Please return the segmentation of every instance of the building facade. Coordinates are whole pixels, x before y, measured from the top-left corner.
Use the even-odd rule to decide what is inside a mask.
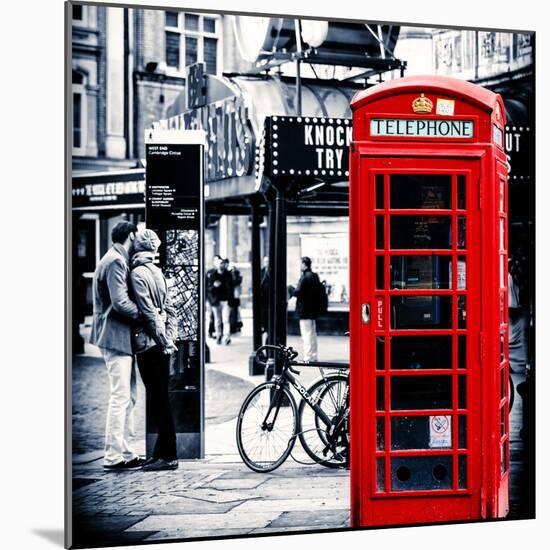
[[[241,21],[249,18],[230,15],[72,4],[72,154],[73,178],[93,174],[112,173],[112,179],[103,175],[96,185],[87,181],[73,191],[73,213],[75,285],[80,297],[78,310],[89,314],[91,278],[96,262],[110,245],[110,230],[118,220],[128,219],[141,224],[144,220],[144,202],[136,199],[143,190],[144,130],[186,109],[192,89],[189,68],[200,64],[213,86],[240,87],[244,96],[254,93],[246,78],[258,66],[243,53]],[[407,62],[407,74],[446,74],[480,83],[502,93],[514,116],[532,120],[531,99],[533,95],[533,45],[528,34],[483,32],[402,27],[394,34],[390,26],[385,32],[395,38],[395,56]],[[321,248],[328,251],[324,257],[313,258],[314,268],[325,269],[331,279],[330,307],[346,311],[349,293],[346,287],[348,218],[343,215],[329,217],[288,217],[287,280],[294,285],[299,275],[300,256],[313,255]],[[205,248],[207,269],[214,253],[229,258],[243,274],[241,301],[246,306],[251,300],[251,222],[248,213],[226,214],[207,210],[207,226]],[[304,91],[324,109],[332,87],[341,88],[348,79],[366,87],[382,79],[400,77],[398,70],[380,72],[361,80],[362,70],[354,67],[304,63],[301,76],[311,82],[327,83],[325,92],[314,85]],[[277,83],[296,76],[296,64],[288,62],[266,68],[264,77],[274,82],[264,84],[258,103],[280,101],[288,112],[296,98],[291,85]],[[510,126],[509,144],[511,149],[529,141],[523,136],[534,127],[525,123]],[[261,257],[268,253],[268,224],[265,218],[260,225]],[[533,174],[518,174],[524,184],[534,191]],[[526,203],[518,221],[530,220],[530,205]],[[290,35],[284,19],[278,28],[279,37]],[[534,166],[531,158],[522,151],[526,166]],[[348,108],[338,116],[352,116]],[[337,100],[348,101],[350,92]]]

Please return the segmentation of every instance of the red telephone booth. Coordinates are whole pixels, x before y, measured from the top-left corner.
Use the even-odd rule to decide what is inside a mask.
[[[365,526],[463,520],[502,517],[508,513],[509,462],[507,316],[507,169],[504,142],[505,111],[501,96],[476,85],[447,77],[426,76],[405,78],[380,84],[357,94],[352,101],[353,127],[350,194],[351,352],[351,490],[352,526]]]

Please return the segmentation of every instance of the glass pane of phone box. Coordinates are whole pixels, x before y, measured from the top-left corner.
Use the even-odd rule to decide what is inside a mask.
[[[395,336],[391,338],[391,369],[452,369],[452,336]]]
[[[419,174],[409,175],[411,174],[402,175],[394,174],[390,176],[390,209],[451,209],[452,175]]]
[[[452,328],[452,296],[391,296],[391,302],[392,324],[392,329],[416,329],[421,328],[444,329],[448,329]]]
[[[452,256],[391,256],[390,271],[391,288],[396,289],[450,289],[452,280]]]

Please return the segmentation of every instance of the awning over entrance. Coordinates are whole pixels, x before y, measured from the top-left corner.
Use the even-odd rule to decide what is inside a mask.
[[[206,168],[207,189],[205,194],[209,212],[230,213],[245,213],[249,211],[249,199],[265,189],[264,177],[269,176],[271,181],[277,176],[292,176],[299,192],[315,184],[338,180],[340,187],[347,187],[346,169],[334,170],[340,177],[330,178],[328,167],[324,174],[313,166],[278,174],[276,163],[284,160],[292,162],[305,160],[300,154],[309,143],[311,150],[306,157],[314,160],[324,154],[329,167],[334,165],[344,157],[347,163],[349,134],[336,129],[336,124],[342,128],[351,118],[350,101],[360,86],[336,81],[302,80],[302,113],[300,117],[295,116],[295,101],[296,87],[294,79],[271,76],[240,76],[221,78],[204,75],[205,85],[200,106],[188,109],[184,106],[197,103],[197,92],[184,91],[168,110],[168,118],[158,122],[159,126],[166,128],[204,129],[207,133]],[[341,143],[337,151],[315,151],[318,147],[317,138],[322,140],[324,149],[326,140],[313,125],[328,128],[328,143]],[[272,157],[277,154],[272,137],[279,135],[273,129],[278,116],[285,133],[285,141],[280,141],[281,153],[278,159]],[[341,204],[347,209],[347,191]],[[265,173],[266,162],[275,170]],[[327,193],[325,188],[315,195]],[[312,198],[313,189],[307,197]],[[345,216],[348,210],[339,213]]]

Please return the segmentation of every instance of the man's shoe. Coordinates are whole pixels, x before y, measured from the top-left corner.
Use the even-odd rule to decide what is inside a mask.
[[[104,465],[104,471],[119,471],[134,470],[139,469],[144,465],[145,459],[137,457],[129,461],[123,461],[119,463],[112,465]]]
[[[217,336],[216,338],[216,342],[218,345],[222,343],[222,336]]]
[[[228,345],[232,342],[231,341],[230,337],[226,337],[223,342],[225,346],[226,345]]]
[[[126,462],[127,467],[130,468],[141,468],[147,461],[146,459],[138,456],[131,460]]]
[[[163,459],[158,459],[153,462],[143,467],[143,471],[155,471],[174,470],[178,469],[179,465],[178,460],[167,461]]]

